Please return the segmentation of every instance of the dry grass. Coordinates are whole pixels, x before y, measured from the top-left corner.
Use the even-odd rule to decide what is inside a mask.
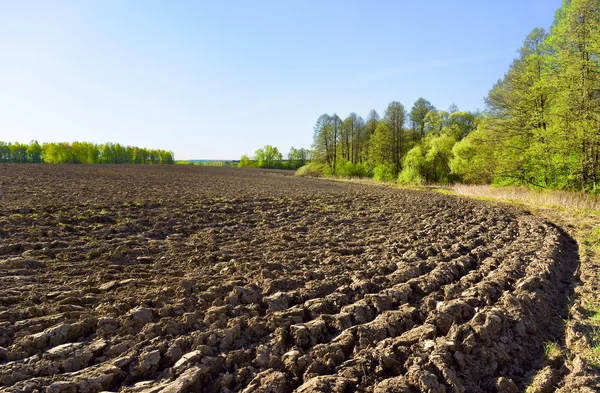
[[[525,202],[539,206],[542,205],[561,206],[569,208],[582,209],[600,210],[600,197],[581,192],[573,192],[549,190],[535,190],[525,187],[494,187],[486,185],[455,185],[448,188],[457,194],[478,197],[506,199]]]

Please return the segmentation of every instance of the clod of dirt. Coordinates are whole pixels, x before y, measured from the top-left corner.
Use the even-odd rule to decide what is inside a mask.
[[[496,381],[495,386],[498,392],[499,393],[516,393],[518,392],[518,388],[517,386],[511,379],[503,377],[499,377]]]

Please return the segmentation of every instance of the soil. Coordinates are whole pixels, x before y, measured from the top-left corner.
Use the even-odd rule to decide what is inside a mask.
[[[539,391],[552,391],[562,384],[567,370],[560,360],[548,362],[543,349],[548,342],[563,342],[569,300],[577,283],[578,245],[560,229],[516,208],[433,193],[295,177],[288,172],[178,166],[62,166],[13,164],[0,166],[0,392],[274,392],[519,392],[535,380]]]

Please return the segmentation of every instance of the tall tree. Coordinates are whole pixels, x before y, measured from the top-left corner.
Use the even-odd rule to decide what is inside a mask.
[[[371,142],[371,139],[377,127],[380,117],[375,109],[370,110],[366,120],[363,135],[364,133],[364,138],[362,151],[363,159],[362,157],[363,162],[368,162],[370,159],[369,155]]]
[[[429,112],[435,110],[435,107],[428,101],[420,97],[414,104],[412,108],[409,116],[413,131],[415,140],[418,136],[422,141],[425,134],[425,129],[426,117]]]
[[[318,119],[314,127],[313,146],[314,155],[317,160],[326,163],[330,169],[331,173],[335,173],[336,169],[338,149],[338,139],[340,134],[341,120],[336,114],[331,116],[327,114],[323,114]]]
[[[303,148],[297,149],[292,146],[288,154],[288,159],[287,166],[291,169],[296,169],[303,166],[308,162],[309,158],[309,151]]]
[[[31,141],[29,145],[26,150],[26,154],[28,155],[29,159],[30,162],[35,163],[41,163],[42,161],[42,148],[40,144],[36,141]]]
[[[550,102],[551,98],[548,83],[549,74],[548,59],[549,54],[545,42],[547,35],[543,29],[536,28],[528,35],[520,52],[520,56],[513,63],[504,78],[493,87],[486,99],[488,109],[493,118],[487,125],[494,138],[500,140],[502,148],[496,152],[498,159],[497,176],[504,182],[545,186],[550,182],[548,165],[550,157],[548,127]],[[458,139],[465,137],[464,132],[460,131],[461,127],[472,127],[472,119],[462,112],[456,112],[451,115],[451,120],[459,129]]]
[[[432,110],[427,113],[425,120],[425,133],[431,133],[433,132],[440,133],[445,126],[447,126],[447,121],[449,117],[449,113],[445,111],[441,110]]]
[[[377,125],[380,119],[380,117],[376,110],[373,109],[369,112],[365,126],[365,131],[369,136],[373,135],[377,127]]]
[[[389,165],[393,175],[396,178],[401,169],[401,158],[406,149],[405,146],[406,131],[405,133],[406,111],[404,107],[401,103],[394,101],[389,104],[385,112],[383,121],[379,122],[370,142],[369,157],[370,161],[375,165]]]
[[[342,155],[345,160],[355,164],[361,161],[361,152],[364,136],[364,122],[362,118],[353,112],[344,120],[341,127],[342,145]]]
[[[262,148],[257,150],[255,153],[254,159],[257,163],[257,167],[262,168],[277,168],[281,167],[282,163],[283,156],[275,146],[267,145]]]
[[[570,172],[575,174],[579,187],[595,192],[598,190],[600,178],[600,4],[599,0],[564,0],[563,6],[557,13],[550,39],[550,46],[555,53],[553,67],[556,71],[556,77],[553,82],[557,92],[556,101],[552,111],[556,122],[553,126],[554,134],[560,135],[562,143],[557,147],[563,151],[564,166],[569,168]]]
[[[399,102],[394,101],[389,104],[385,112],[385,120],[390,129],[392,137],[391,141],[392,145],[392,159],[394,176],[397,176],[401,169],[401,157],[404,152],[405,148],[404,148],[406,113],[405,107]]]

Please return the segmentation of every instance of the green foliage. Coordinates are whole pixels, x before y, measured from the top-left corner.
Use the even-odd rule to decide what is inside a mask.
[[[449,162],[450,171],[464,182],[471,184],[487,184],[491,183],[494,175],[494,157],[492,147],[487,138],[487,133],[481,130],[477,130],[468,135],[466,138],[456,143],[452,148],[452,157]]]
[[[530,187],[586,190],[593,193],[599,193],[600,177],[600,61],[600,3],[596,0],[566,0],[556,14],[556,18],[549,34],[542,29],[535,28],[526,38],[518,58],[513,62],[505,76],[492,88],[486,100],[488,109],[485,121],[475,137],[459,143],[453,150],[454,157],[450,164],[452,172],[471,182],[489,182],[500,185],[525,185]],[[454,121],[460,128],[471,123],[467,116]]]
[[[247,155],[242,155],[237,165],[239,168],[243,168],[256,167],[256,162],[248,157]]]
[[[424,119],[424,130],[425,134],[429,134],[437,132],[441,132],[444,127],[447,126],[447,121],[449,116],[448,112],[440,110],[438,111],[434,110],[430,110],[426,115]]]
[[[338,166],[337,176],[344,177],[370,177],[370,172],[366,164],[358,163],[353,163],[349,161],[346,161]]]
[[[478,113],[464,112],[457,110],[449,115],[445,121],[444,127],[446,128],[445,133],[452,136],[457,140],[460,140],[467,136],[469,133],[476,129],[481,118]]]
[[[250,167],[261,168],[282,169],[287,167],[283,162],[283,157],[277,148],[270,145],[267,145],[262,148],[257,150],[253,158],[251,158],[246,155],[242,156],[237,164],[237,167],[242,168],[246,168]],[[304,162],[307,160],[308,154],[304,149],[299,149],[303,151],[299,153],[293,147],[290,155],[295,156],[293,155],[299,154],[299,158],[297,160],[300,162]],[[295,169],[292,167],[287,166],[289,169]]]
[[[320,177],[324,176],[325,166],[326,165],[314,162],[312,162],[299,168],[296,172],[296,176],[305,177],[303,176],[312,177]]]
[[[436,183],[466,182],[479,184],[520,185],[537,188],[577,189],[600,194],[600,2],[596,0],[566,0],[558,11],[550,33],[536,27],[527,37],[517,57],[510,66],[507,73],[491,89],[486,100],[487,109],[484,114],[461,111],[454,104],[446,111],[438,110],[428,101],[420,97],[414,104],[408,116],[402,104],[396,101],[389,104],[382,119],[372,110],[365,123],[353,112],[341,124],[337,116],[322,115],[315,126],[314,159],[329,166],[324,172],[345,176],[359,172],[354,164],[361,163],[377,180],[389,180],[398,177],[399,181],[412,184],[421,182]],[[410,120],[411,130],[404,129],[407,116]]]
[[[331,116],[327,114],[323,114],[318,119],[314,127],[313,148],[313,158],[318,162],[325,163],[329,168],[327,171],[335,174],[339,154],[340,154],[338,147],[340,143],[342,121],[336,113]]]
[[[174,164],[181,165],[201,166],[220,167],[237,167],[238,161],[216,161],[194,160],[177,160]]]
[[[340,149],[340,154],[342,159],[353,164],[357,164],[362,162],[364,158],[364,152],[366,136],[365,129],[365,123],[363,119],[355,113],[351,113],[342,123],[340,129],[340,141],[339,145]]]
[[[398,183],[405,185],[420,185],[426,181],[420,173],[418,169],[410,166],[405,166],[398,176]]]
[[[426,158],[423,152],[421,145],[417,145],[410,150],[405,156],[403,160],[403,164],[405,168],[410,167],[418,172],[424,168],[426,164]]]
[[[255,153],[254,159],[256,162],[256,167],[261,168],[282,168],[282,163],[283,157],[277,148],[270,145],[266,145],[263,149],[258,149]]]
[[[384,160],[391,163],[393,170],[394,177],[397,176],[401,169],[401,164],[402,155],[405,153],[407,144],[405,125],[407,114],[403,105],[399,102],[394,101],[389,104],[385,112],[384,121],[388,126],[389,134],[387,137],[389,143],[388,156]]]
[[[32,141],[29,145],[26,150],[26,153],[29,158],[30,162],[35,163],[41,163],[42,161],[42,146],[36,141]]]
[[[373,179],[377,181],[393,181],[395,178],[394,172],[394,168],[392,165],[388,164],[380,164],[376,166],[375,166],[373,170]]]
[[[481,115],[477,113],[460,112],[455,107],[451,114],[444,111],[437,111],[430,102],[422,98],[416,101],[411,113],[411,120],[414,130],[405,129],[405,124],[408,116],[403,105],[398,102],[391,102],[386,109],[384,118],[380,119],[376,111],[371,110],[366,122],[353,112],[340,124],[340,117],[325,114],[319,117],[314,129],[312,160],[326,165],[324,176],[360,177],[375,176],[376,179],[393,180],[397,178],[403,167],[410,166],[419,173],[419,177],[413,176],[412,181],[437,182],[446,183],[460,178],[451,172],[449,163],[453,156],[452,149],[456,141],[463,138],[475,129],[480,121]]]
[[[440,136],[428,138],[425,144],[426,149],[425,160],[425,176],[429,182],[441,184],[445,184],[449,182],[451,172],[449,163],[453,156],[452,150],[456,142],[456,138],[452,135],[443,132]]]
[[[425,132],[427,120],[427,115],[431,112],[435,112],[435,107],[428,101],[420,97],[414,104],[412,108],[409,116],[410,122],[411,122],[415,140],[417,138],[421,140],[425,137]]]
[[[41,162],[58,164],[62,163],[87,164],[107,163],[114,164],[171,164],[175,163],[173,152],[162,150],[148,149],[109,143],[99,145],[87,142],[78,142],[68,143],[64,142],[54,143],[45,143],[41,145],[36,141],[32,141],[29,145],[17,143],[6,143],[0,141],[0,162],[33,163],[41,163]]]
[[[285,162],[285,167],[289,169],[297,169],[306,165],[310,161],[311,153],[308,149],[301,148],[297,149],[292,146],[288,154],[288,159],[286,163]]]

